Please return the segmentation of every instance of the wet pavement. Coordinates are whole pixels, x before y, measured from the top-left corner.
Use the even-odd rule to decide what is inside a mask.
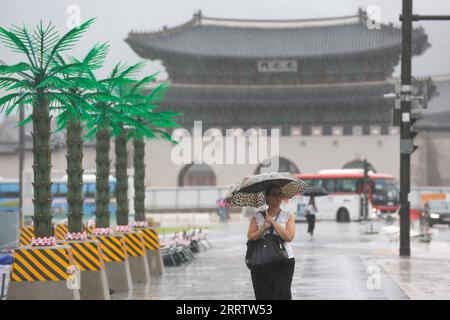
[[[378,234],[366,234],[368,223],[353,222],[348,224],[322,221],[316,224],[316,230],[313,240],[306,232],[306,224],[297,222],[297,233],[293,245],[296,261],[295,271],[292,286],[292,299],[450,299],[450,276],[446,273],[450,266],[450,231],[448,227],[433,228],[435,235],[430,244],[421,243],[413,237],[411,244],[413,257],[401,259],[398,255],[398,241],[396,237],[395,226],[387,226],[381,222],[372,224]],[[244,263],[247,223],[245,222],[216,225],[209,233],[209,238],[213,248],[197,253],[195,261],[176,267],[166,267],[161,277],[152,277],[150,285],[137,287],[126,293],[114,293],[112,299],[153,299],[176,300],[181,299],[194,300],[199,299],[212,300],[253,300],[254,296],[249,272]]]

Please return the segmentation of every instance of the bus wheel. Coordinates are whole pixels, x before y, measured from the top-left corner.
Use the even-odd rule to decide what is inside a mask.
[[[350,219],[348,210],[344,208],[340,208],[337,213],[337,222],[343,222],[347,223],[350,222]]]

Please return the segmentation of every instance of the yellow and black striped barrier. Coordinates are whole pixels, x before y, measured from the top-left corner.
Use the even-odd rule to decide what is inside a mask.
[[[78,241],[69,241],[65,243],[72,248],[72,252],[74,261],[81,271],[98,271],[104,268],[104,263],[101,254],[100,242]]]
[[[85,230],[87,234],[94,234],[94,231],[95,227],[91,227],[85,226],[84,229]]]
[[[66,247],[37,248],[29,247],[22,247],[14,250],[13,261],[11,268],[10,278],[12,282],[16,282],[51,281],[61,281],[69,279],[68,267],[73,264],[73,261],[70,248]]]
[[[127,255],[135,257],[140,256],[144,256],[145,252],[145,248],[143,242],[143,235],[137,232],[128,232],[123,234],[125,239],[126,249]]]
[[[143,229],[138,229],[143,232],[142,233],[143,238],[144,242],[145,248],[151,251],[157,251],[160,249],[158,232],[156,228],[141,228]]]
[[[123,236],[109,235],[101,235],[94,237],[101,242],[100,244],[103,260],[105,263],[114,262],[121,262],[127,259],[127,256],[125,250],[126,244],[125,246],[125,241]]]
[[[68,232],[68,226],[65,224],[60,223],[62,224],[57,224],[55,227],[55,236],[57,240],[65,240],[65,237]]]
[[[31,241],[34,236],[34,227],[30,226],[32,227],[25,227],[21,229],[20,239],[19,242],[19,246],[26,246],[31,245]]]

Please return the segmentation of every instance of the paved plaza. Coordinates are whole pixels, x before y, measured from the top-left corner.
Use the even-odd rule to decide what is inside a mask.
[[[368,227],[367,223],[357,222],[346,224],[322,221],[316,224],[316,232],[312,240],[306,232],[306,224],[297,222],[297,235],[293,244],[296,260],[296,265],[292,288],[293,299],[450,299],[450,278],[446,272],[450,266],[450,232],[448,227],[444,226],[433,228],[433,239],[431,243],[423,243],[412,237],[412,254],[411,258],[399,258],[398,253],[398,242],[395,224],[391,226],[376,222],[373,225],[378,234],[367,234]],[[173,300],[184,299],[193,300],[200,299],[241,300],[254,299],[249,271],[244,262],[247,225],[244,221],[214,226],[208,235],[213,248],[198,253],[194,262],[176,267],[166,267],[162,277],[153,277],[150,285],[138,287],[128,293],[114,293],[112,299],[168,299]]]

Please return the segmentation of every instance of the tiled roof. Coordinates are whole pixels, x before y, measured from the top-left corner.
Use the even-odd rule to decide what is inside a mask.
[[[363,12],[355,16],[332,19],[325,19],[278,21],[260,21],[205,18],[198,14],[190,21],[178,27],[172,28],[166,28],[160,32],[152,32],[144,33],[130,32],[126,41],[142,57],[152,59],[163,59],[169,55],[188,55],[210,57],[241,58],[304,58],[345,55],[379,51],[392,51],[400,54],[401,46],[401,29],[392,25],[382,24],[380,29],[369,29],[366,22],[367,18]],[[413,35],[414,43],[413,54],[420,54],[429,46],[425,32],[420,28],[415,30]]]

